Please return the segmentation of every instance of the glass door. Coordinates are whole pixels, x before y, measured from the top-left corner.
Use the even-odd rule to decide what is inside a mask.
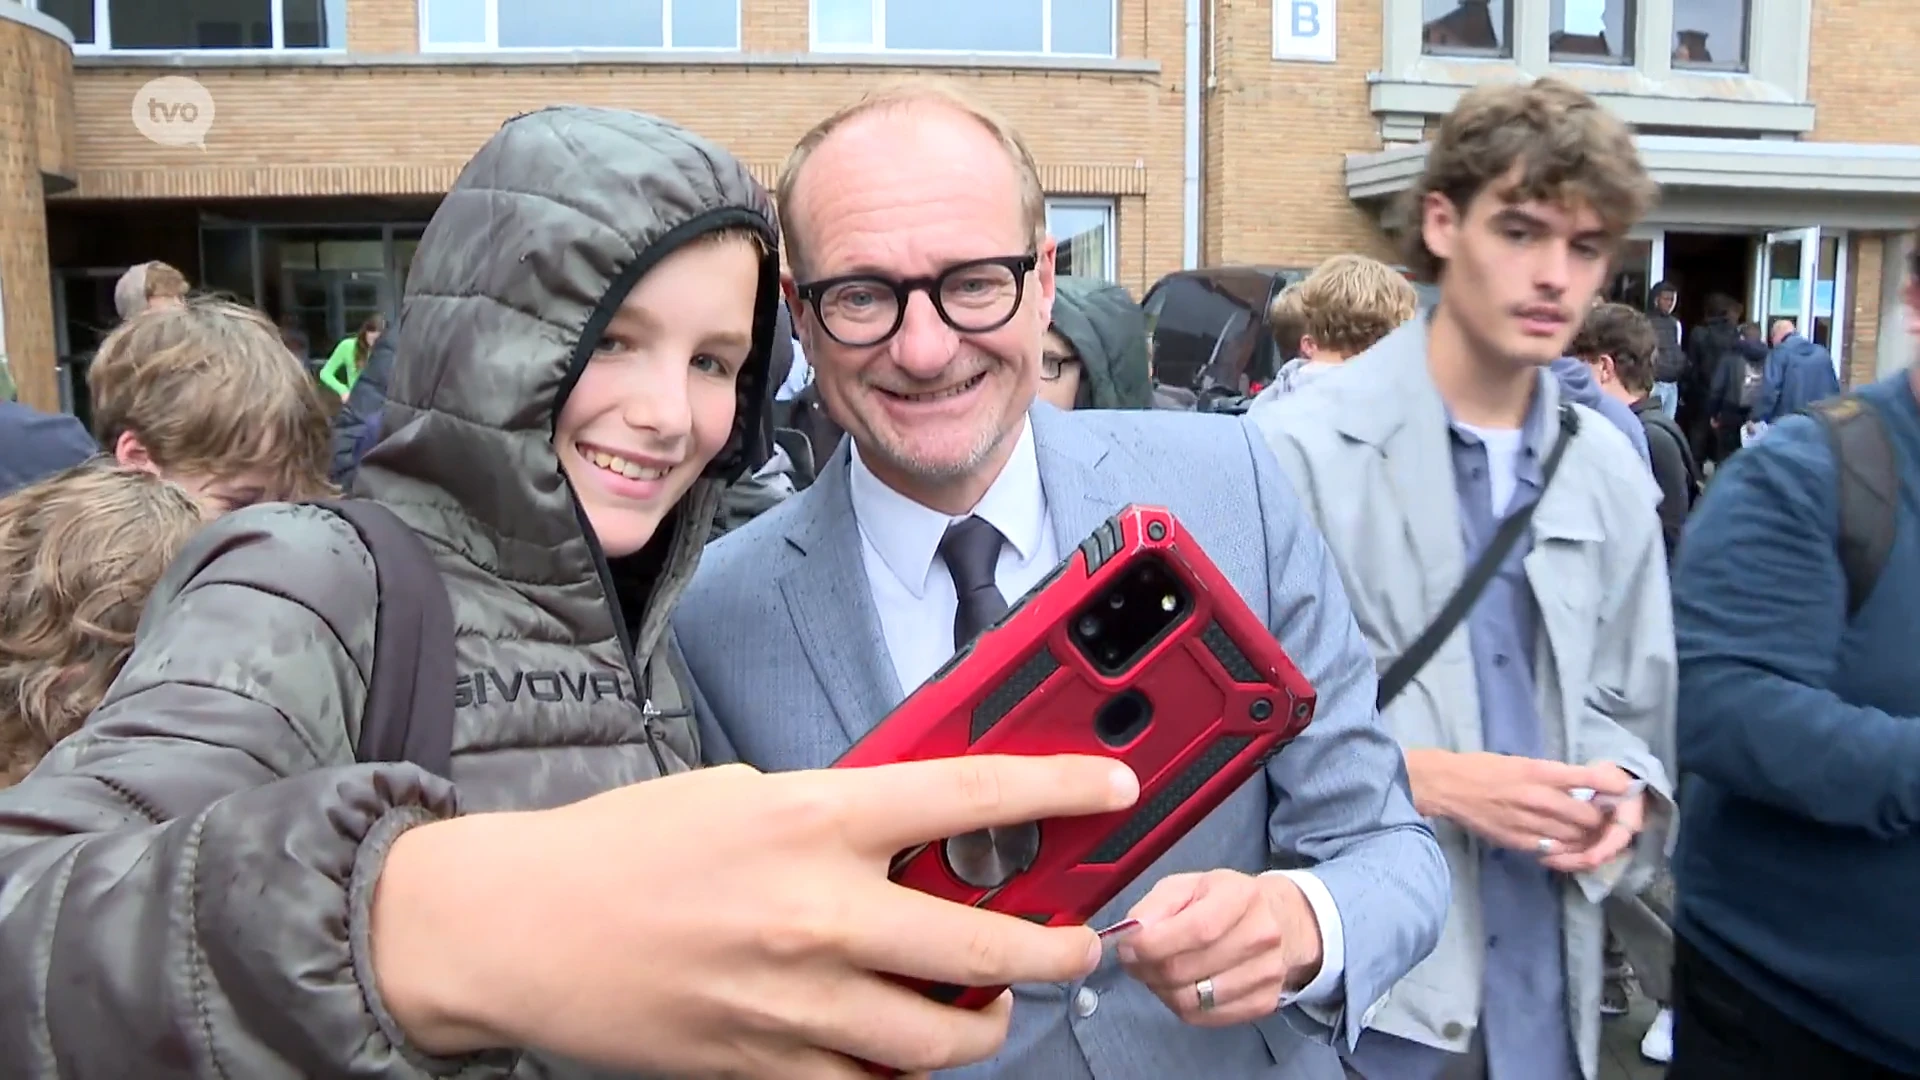
[[[1838,374],[1846,371],[1845,347],[1848,259],[1846,232],[1811,227],[1767,234],[1756,247],[1756,291],[1752,309],[1764,335],[1771,336],[1771,323],[1777,319],[1791,319],[1799,332],[1829,350]]]
[[[1760,324],[1763,335],[1770,337],[1771,325],[1777,319],[1789,319],[1804,333],[1812,324],[1821,245],[1819,227],[1809,227],[1766,234],[1759,246],[1755,296],[1751,308],[1753,320]]]

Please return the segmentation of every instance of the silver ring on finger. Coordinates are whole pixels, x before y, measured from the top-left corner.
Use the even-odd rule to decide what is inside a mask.
[[[1213,980],[1209,978],[1204,978],[1195,983],[1195,988],[1200,1012],[1210,1012],[1216,1007],[1215,992]]]
[[[1538,839],[1536,843],[1536,849],[1539,855],[1545,857],[1553,854],[1557,846],[1556,842],[1552,838],[1543,836]]]

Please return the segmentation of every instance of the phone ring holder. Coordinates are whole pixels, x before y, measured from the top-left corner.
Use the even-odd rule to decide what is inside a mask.
[[[978,830],[947,839],[943,848],[948,868],[956,878],[968,885],[984,889],[998,888],[1036,863],[1039,854],[1040,832],[1037,822]]]

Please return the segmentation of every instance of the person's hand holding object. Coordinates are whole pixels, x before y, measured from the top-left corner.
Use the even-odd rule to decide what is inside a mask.
[[[1158,882],[1128,914],[1142,925],[1122,938],[1117,951],[1126,970],[1155,993],[1182,1021],[1202,1027],[1221,1027],[1249,1022],[1276,1012],[1285,993],[1296,992],[1311,982],[1321,965],[1323,945],[1315,914],[1299,885],[1275,873],[1256,877],[1232,869],[1171,875]]]
[[[805,1080],[865,1077],[855,1060],[920,1073],[980,1061],[997,1052],[1007,1034],[1010,998],[978,1012],[941,1005],[878,974],[978,986],[1078,980],[1099,963],[1101,945],[1090,927],[1050,927],[937,899],[893,884],[885,876],[893,856],[914,845],[989,827],[1124,809],[1139,797],[1133,773],[1103,758],[973,757],[875,767],[763,775],[745,766],[725,766],[637,784],[551,811],[473,815],[416,827],[395,841],[379,879],[372,916],[372,960],[382,1001],[419,1050],[445,1055],[532,1046],[600,1067],[645,1073]]]

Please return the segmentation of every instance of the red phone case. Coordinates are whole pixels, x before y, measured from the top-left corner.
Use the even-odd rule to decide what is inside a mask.
[[[1168,510],[1133,505],[1109,520],[999,621],[957,655],[834,764],[855,767],[974,754],[1094,754],[1125,762],[1138,774],[1143,794],[1129,810],[994,831],[1033,856],[1026,868],[995,886],[976,863],[985,833],[912,848],[894,859],[892,880],[936,896],[1053,925],[1084,924],[1253,775],[1312,720],[1315,694],[1267,629]],[[1087,614],[1117,616],[1108,606],[1113,591],[1150,572],[1173,578],[1187,599],[1174,620],[1125,672],[1104,675],[1075,640],[1076,627]],[[969,988],[902,980],[936,1000],[976,1009],[994,1001],[1005,987]],[[1121,706],[1108,711],[1104,737],[1098,725],[1108,703],[1144,698],[1153,712],[1144,729],[1116,747],[1106,740],[1128,729],[1114,718]]]

